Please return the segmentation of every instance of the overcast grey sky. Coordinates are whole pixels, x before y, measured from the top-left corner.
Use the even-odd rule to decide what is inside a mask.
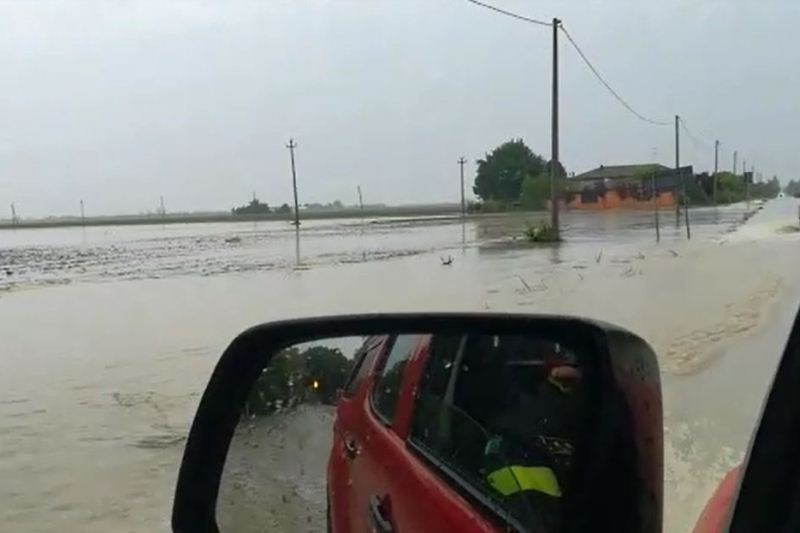
[[[154,208],[163,193],[169,210],[226,209],[247,200],[253,190],[271,205],[291,200],[291,185],[286,140],[296,137],[301,202],[341,200],[353,204],[360,183],[367,202],[405,203],[458,200],[458,156],[474,160],[504,140],[522,136],[533,150],[549,158],[551,30],[515,21],[459,0],[273,0],[260,2],[0,2],[0,214],[13,200],[22,216],[77,213],[79,198],[85,198],[88,214],[138,212]],[[679,112],[695,134],[721,141],[721,167],[730,168],[732,148],[768,175],[777,174],[784,180],[797,177],[800,115],[800,1],[539,1],[489,0],[497,5],[545,20],[557,15],[611,84],[640,112],[663,121]],[[657,161],[673,164],[673,128],[647,125],[629,114],[604,90],[563,38],[561,42],[561,159],[568,171],[580,172],[598,165]],[[682,160],[704,171],[713,165],[713,149],[683,140]]]

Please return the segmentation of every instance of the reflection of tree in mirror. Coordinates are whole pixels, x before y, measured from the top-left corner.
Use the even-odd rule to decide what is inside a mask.
[[[303,403],[313,403],[334,404],[336,392],[344,386],[352,361],[346,358],[339,348],[317,345],[301,350],[296,347],[291,347],[280,352],[273,357],[268,367],[263,370],[250,393],[245,409],[245,415],[262,415],[269,414],[281,409],[291,408]]]

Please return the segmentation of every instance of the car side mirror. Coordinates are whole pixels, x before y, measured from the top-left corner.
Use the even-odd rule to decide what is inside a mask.
[[[173,531],[318,530],[328,526],[332,531],[457,530],[577,531],[596,530],[660,532],[662,523],[663,435],[659,369],[652,349],[638,336],[609,324],[568,317],[484,314],[393,314],[302,319],[261,325],[241,333],[223,353],[203,394],[187,441],[177,483],[172,520]]]

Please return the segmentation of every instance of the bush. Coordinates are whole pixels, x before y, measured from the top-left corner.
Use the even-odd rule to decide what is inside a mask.
[[[556,231],[549,223],[543,221],[534,226],[529,226],[525,232],[525,235],[530,242],[539,243],[551,243],[560,242],[561,239]]]
[[[550,184],[549,177],[544,174],[536,176],[529,175],[523,181],[521,189],[520,201],[523,207],[529,210],[544,210],[550,197]]]

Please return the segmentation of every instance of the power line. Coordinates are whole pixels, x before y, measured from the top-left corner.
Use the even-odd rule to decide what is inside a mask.
[[[681,116],[680,123],[683,130],[688,136],[693,143],[697,146],[704,148],[712,148],[713,142],[707,140],[703,137],[698,135],[693,134],[688,128],[684,120]]]
[[[621,105],[642,121],[655,125],[666,126],[672,125],[672,123],[667,121],[659,121],[648,118],[637,111],[622,98],[608,83],[589,60],[566,29],[562,23],[561,28],[567,38],[582,59],[597,78],[609,91]]]
[[[466,0],[471,3],[496,12],[519,20],[525,21],[529,23],[536,24],[549,27],[552,26],[552,23],[539,20],[527,17],[508,11],[502,9],[489,4],[484,3],[477,0]]]

